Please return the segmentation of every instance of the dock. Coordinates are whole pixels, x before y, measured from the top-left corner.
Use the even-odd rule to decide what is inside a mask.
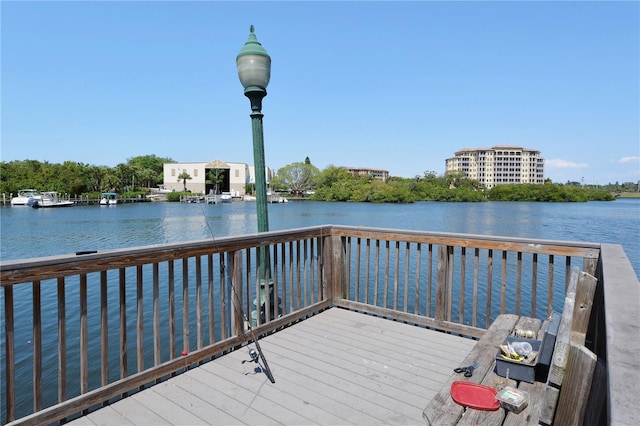
[[[424,419],[439,418],[443,401],[458,424],[464,424],[476,415],[459,418],[463,410],[450,399],[450,383],[461,378],[452,369],[478,362],[481,368],[468,380],[491,381],[497,342],[515,330],[503,318],[525,318],[542,323],[554,312],[562,312],[562,325],[573,309],[591,305],[589,317],[575,322],[581,331],[561,326],[557,335],[564,343],[559,361],[572,360],[575,347],[598,363],[589,385],[580,384],[581,395],[601,424],[638,424],[637,397],[640,393],[640,370],[634,367],[640,350],[640,282],[620,244],[535,239],[331,225],[324,225],[205,240],[2,262],[0,269],[4,319],[1,421],[14,426],[59,423],[100,424],[424,424]],[[586,375],[569,366],[564,381],[549,382],[546,387],[557,394],[561,383],[558,406],[567,407],[564,389],[573,387]],[[257,363],[246,362],[257,338],[276,381],[272,384]],[[594,283],[587,299],[574,291],[576,270]],[[527,418],[508,415],[503,424],[526,424]],[[57,307],[43,309],[43,299]],[[564,338],[572,338],[570,351]]]
[[[241,363],[250,358],[246,347],[232,352],[71,422],[70,425],[131,424],[249,424],[335,424],[372,425],[376,424],[423,425],[422,414],[425,401],[430,400],[475,344],[473,340],[333,307],[259,341],[275,380],[273,385],[256,363]]]

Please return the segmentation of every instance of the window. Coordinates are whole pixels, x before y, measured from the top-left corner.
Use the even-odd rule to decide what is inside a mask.
[[[194,169],[193,173],[194,177],[197,177],[198,175],[198,170],[196,169]]]
[[[175,176],[176,175],[176,171],[175,169],[171,169],[171,176]]]

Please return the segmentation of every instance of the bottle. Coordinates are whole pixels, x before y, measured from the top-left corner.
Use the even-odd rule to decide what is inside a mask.
[[[513,349],[518,355],[527,357],[534,350],[529,342],[516,341],[511,343],[511,345]]]

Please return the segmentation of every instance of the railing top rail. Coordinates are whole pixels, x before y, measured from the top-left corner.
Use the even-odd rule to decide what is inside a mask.
[[[90,252],[6,261],[0,262],[0,287],[37,279],[41,280],[64,276],[173,260],[191,256],[245,249],[253,247],[325,236],[344,236],[402,241],[509,251],[573,256],[596,259],[599,255],[600,245],[596,243],[568,241],[562,241],[482,235],[351,226],[337,225],[321,225],[315,226],[201,240]]]

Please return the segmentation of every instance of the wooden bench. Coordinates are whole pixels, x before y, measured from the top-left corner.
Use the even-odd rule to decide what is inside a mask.
[[[472,377],[468,378],[454,372],[423,412],[423,417],[428,425],[472,425],[482,424],[493,425],[580,424],[585,416],[585,410],[591,387],[591,380],[597,359],[584,345],[596,284],[595,278],[574,267],[566,294],[550,366],[547,382],[528,383],[499,376],[495,373],[495,356],[499,346],[516,329],[535,330],[540,340],[549,325],[547,321],[507,314],[499,315],[461,365],[466,366],[475,363],[479,365]],[[453,401],[450,394],[451,384],[455,381],[468,381],[498,388],[510,386],[526,391],[531,395],[528,406],[518,414],[501,409],[494,411],[485,411],[466,408]]]

